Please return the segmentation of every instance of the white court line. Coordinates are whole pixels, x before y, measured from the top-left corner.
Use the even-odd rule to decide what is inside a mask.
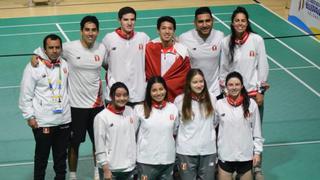
[[[46,23],[28,24],[14,25],[4,26],[0,26],[0,29],[5,28],[9,28],[26,27],[43,26],[54,25],[57,23],[55,22],[53,23]],[[145,17],[137,18],[137,21],[141,20],[156,19],[160,17],[158,16],[151,16],[149,17]],[[65,22],[57,22],[60,24],[78,24],[81,22],[79,21],[69,21]],[[190,17],[194,17],[194,15],[186,14],[188,15],[177,15],[171,17],[177,18]],[[113,19],[99,20],[100,24],[102,22],[115,22],[119,20],[116,18]],[[229,15],[232,13],[214,13],[217,15]]]
[[[61,27],[57,22],[56,26],[59,30],[67,42],[70,42],[70,40]]]
[[[294,24],[286,19],[283,18],[283,17],[276,13],[272,10],[265,6],[264,4],[260,3],[259,5],[266,9],[267,10],[271,13],[275,15],[284,21],[298,30],[304,34],[308,35],[308,33],[304,31]],[[308,36],[313,39],[319,43],[320,43],[320,40],[313,36]]]
[[[288,146],[299,145],[314,144],[320,144],[320,140],[315,140],[317,141],[302,141],[298,142],[286,143],[279,143],[269,144],[265,144],[264,147],[275,147]]]
[[[312,66],[302,66],[298,67],[287,67],[286,69],[290,70],[303,69],[313,69],[316,67]],[[268,70],[272,71],[276,71],[283,70],[282,68],[271,68]]]
[[[268,55],[267,54],[268,59],[269,59],[274,63],[277,65],[291,76],[307,88],[312,92],[318,96],[319,98],[320,96],[319,92],[318,92],[312,88],[307,84],[295,75],[290,71],[275,60]],[[217,17],[213,15],[214,17],[226,27],[229,29],[231,28]]]
[[[268,55],[268,59],[270,60],[286,72],[299,82],[312,92],[319,97],[320,97],[320,93],[315,90],[307,84],[302,80],[295,75],[290,71],[275,60],[273,58]]]
[[[316,144],[320,144],[320,140],[315,140],[317,141],[303,141],[299,142],[283,143],[265,144],[264,147],[275,147],[290,146],[301,145]],[[32,165],[35,163],[33,162],[29,161],[31,162],[14,163],[6,163],[0,164],[0,168],[5,167],[13,167],[17,166]],[[79,162],[80,161],[92,160],[92,157],[89,156],[85,157],[79,158]],[[51,160],[49,160],[48,163],[53,163],[53,161]]]
[[[264,32],[270,36],[270,37],[275,38],[275,40],[281,44],[286,47],[293,52],[299,56],[303,59],[308,62],[314,66],[318,69],[320,70],[320,67],[312,61],[306,57],[304,56],[300,53],[285,43],[279,39],[277,38],[262,27],[253,21],[251,19],[250,22],[259,28]]]

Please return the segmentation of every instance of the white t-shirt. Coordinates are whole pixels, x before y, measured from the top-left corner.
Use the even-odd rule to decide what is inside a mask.
[[[105,46],[107,51],[106,62],[108,65],[107,78],[106,97],[109,101],[110,99],[109,95],[111,86],[116,82],[120,81],[124,83],[128,87],[130,96],[129,102],[140,102],[144,100],[146,83],[145,70],[145,44],[149,41],[149,37],[145,33],[141,32],[135,32],[134,36],[130,39],[125,39],[121,37],[114,31],[106,35],[102,41]]]
[[[179,36],[179,41],[183,44],[188,47],[188,51],[190,56],[191,68],[199,68],[203,72],[210,92],[216,96],[220,94],[219,77],[220,56],[221,52],[221,42],[225,35],[220,31],[212,29],[210,34],[206,40],[204,40],[199,36],[197,31],[195,29],[187,31]]]
[[[96,42],[91,49],[86,48],[82,45],[80,40],[69,42],[63,43],[63,57],[67,60],[69,68],[69,91],[70,103],[71,107],[82,108],[92,108],[99,107],[103,106],[103,97],[102,84],[100,76],[101,68],[103,60],[105,56],[106,51],[104,45]]]

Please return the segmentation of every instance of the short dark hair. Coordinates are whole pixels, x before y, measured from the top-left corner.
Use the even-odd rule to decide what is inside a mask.
[[[196,9],[195,14],[195,19],[197,19],[197,16],[201,14],[209,14],[210,16],[211,17],[212,17],[212,13],[209,7],[200,7]]]
[[[166,21],[173,24],[174,30],[176,30],[176,22],[174,18],[170,16],[163,16],[159,18],[158,17],[157,24],[157,28],[159,31],[161,24],[162,23]]]
[[[96,16],[93,16],[90,15],[86,16],[81,20],[80,25],[81,30],[80,28],[81,32],[82,31],[84,27],[87,22],[91,22],[95,24],[97,28],[98,32],[99,30],[99,22]]]
[[[59,40],[60,41],[60,45],[62,49],[62,41],[60,37],[58,35],[54,34],[50,34],[46,36],[43,40],[43,47],[46,51],[47,45],[47,41],[48,39],[55,40]]]
[[[123,16],[123,15],[131,13],[134,14],[136,20],[136,13],[135,9],[134,9],[131,7],[124,7],[122,8],[118,11],[118,17],[120,20]]]
[[[110,89],[110,94],[109,94],[111,99],[114,100],[115,94],[117,89],[120,88],[124,88],[127,92],[129,96],[129,91],[127,87],[124,83],[120,82],[117,82],[113,84]]]

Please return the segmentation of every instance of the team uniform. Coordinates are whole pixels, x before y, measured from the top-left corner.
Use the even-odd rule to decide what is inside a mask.
[[[184,95],[180,95],[175,99],[175,103],[179,110],[180,116],[178,132],[177,136],[176,149],[178,161],[178,167],[180,175],[183,180],[196,180],[198,175],[202,179],[214,179],[214,173],[216,157],[216,134],[215,130],[216,122],[214,113],[208,117],[206,117],[200,107],[200,103],[196,99],[192,99],[191,105],[193,113],[192,119],[188,120],[182,120],[182,111],[183,99]],[[210,94],[211,103],[214,108],[217,100],[214,95]]]
[[[235,71],[239,72],[243,76],[244,84],[245,88],[247,89],[250,96],[255,96],[259,89],[258,88],[262,85],[260,84],[267,81],[269,69],[265,47],[262,37],[254,33],[249,33],[247,39],[241,44],[235,46],[234,57],[234,62],[230,64],[229,48],[230,36],[225,37],[222,41],[221,63],[220,70],[220,79],[224,81],[228,73]]]
[[[176,96],[183,93],[184,83],[185,85],[185,79],[187,74],[190,69],[190,63],[188,51],[186,47],[180,43],[176,42],[171,47],[165,48],[162,47],[162,44],[159,38],[158,38],[146,44],[146,76],[147,80],[154,76],[162,76],[166,82],[168,89],[168,101],[173,102]]]
[[[108,66],[106,77],[106,82],[107,84],[106,89],[107,95],[108,95],[111,87],[115,82],[123,82],[128,87],[130,94],[129,102],[133,103],[140,102],[144,101],[146,83],[145,70],[145,46],[149,40],[149,37],[145,33],[141,32],[132,32],[131,36],[128,38],[121,32],[120,27],[113,32],[107,34],[102,41],[106,48],[107,52],[106,59],[106,63]],[[110,101],[110,97],[107,96],[107,100]]]
[[[136,140],[135,136],[136,132],[138,126],[137,119],[132,108],[126,105],[124,111],[119,113],[115,111],[109,106],[96,115],[94,122],[94,129],[96,152],[96,157],[98,165],[102,168],[106,163],[113,174],[113,179],[132,179],[132,172],[135,168],[136,160]],[[100,170],[100,179],[103,179],[103,174]]]
[[[137,105],[135,108],[135,113],[137,114],[140,123],[137,144],[137,160],[138,164],[139,176],[142,179],[163,179],[172,180],[172,175],[173,167],[175,160],[175,143],[174,136],[176,132],[178,114],[178,110],[174,104],[168,102],[164,102],[163,105],[158,105],[154,104],[152,107],[149,118],[145,118],[144,111],[144,105]]]
[[[219,166],[226,171],[231,173],[235,171],[240,174],[242,174],[246,172],[252,168],[252,160],[254,154],[261,154],[263,150],[263,140],[261,133],[261,125],[259,112],[258,107],[256,103],[253,99],[250,99],[250,103],[249,110],[250,116],[246,119],[243,114],[243,109],[242,105],[234,106],[230,104],[226,98],[217,101],[216,109],[215,109],[217,120],[219,124],[218,141],[218,152]]]
[[[21,88],[19,102],[19,108],[22,110],[23,116],[27,120],[33,117],[37,120],[38,128],[32,130],[36,142],[34,162],[34,179],[45,179],[45,172],[51,147],[52,151],[56,176],[55,179],[60,180],[65,179],[66,169],[67,146],[69,141],[70,133],[70,126],[71,118],[68,91],[68,84],[67,80],[69,73],[67,63],[60,57],[55,64],[50,64],[52,63],[41,48],[38,55],[47,60],[40,63],[38,68],[32,67],[30,63],[26,66],[21,83]]]
[[[209,92],[217,96],[221,93],[219,82],[219,77],[221,46],[221,42],[225,35],[220,31],[212,29],[210,34],[205,41],[203,40],[195,29],[187,31],[179,36],[179,42],[183,44],[188,47],[188,51],[190,56],[191,68],[196,68],[200,69],[204,74],[207,84],[209,88]]]
[[[100,112],[103,108],[103,95],[101,77],[100,79],[101,68],[106,51],[104,45],[100,43],[95,42],[92,48],[86,48],[82,45],[80,40],[68,42],[63,44],[63,57],[67,60],[69,68],[69,93],[72,117],[72,143],[78,144],[85,141],[86,131],[87,130],[92,141],[94,144],[93,135],[93,121],[96,114]]]

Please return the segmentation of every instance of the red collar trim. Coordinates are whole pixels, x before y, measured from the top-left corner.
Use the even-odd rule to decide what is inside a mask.
[[[240,45],[244,44],[248,38],[249,36],[249,34],[246,30],[242,35],[240,39],[235,39],[235,44]]]
[[[60,66],[61,62],[60,59],[58,59],[54,61],[50,60],[43,60],[44,64],[49,68],[51,69],[52,67],[56,66]],[[41,59],[40,56],[39,58]]]
[[[204,99],[204,96],[199,96],[201,95],[196,94],[193,92],[191,92],[191,98],[194,100],[199,102]]]
[[[108,104],[106,108],[112,112],[119,115],[122,115],[125,109],[125,106],[120,108],[117,108],[112,105],[113,104]]]
[[[163,100],[163,101],[159,103],[160,102],[152,101],[152,107],[156,108],[157,109],[161,109],[165,107],[167,103],[167,101]]]
[[[119,28],[118,28],[114,31],[122,38],[127,40],[131,39],[134,35],[134,31],[130,32],[130,34],[127,34],[121,30],[120,26]]]
[[[240,95],[235,99],[234,100],[231,96],[227,96],[227,100],[229,104],[236,107],[242,105],[244,98],[242,95]]]
[[[167,47],[163,47],[162,45],[161,52],[165,54],[167,53],[171,53],[175,54],[176,52],[175,47],[174,49],[174,45]]]

